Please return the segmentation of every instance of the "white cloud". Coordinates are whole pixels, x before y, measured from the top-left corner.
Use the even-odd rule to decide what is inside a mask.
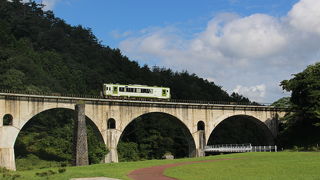
[[[223,27],[220,47],[222,52],[227,55],[239,58],[246,58],[250,59],[263,57],[271,55],[276,53],[282,50],[286,44],[286,37],[282,30],[280,22],[276,19],[270,16],[265,15],[261,14],[255,14],[248,17],[241,18],[228,23]]]
[[[199,32],[193,34],[190,39],[180,34],[184,31],[172,26],[167,27],[147,28],[142,30],[138,33],[131,35],[120,43],[120,49],[129,57],[144,63],[150,64],[149,61],[160,66],[164,66],[178,70],[187,70],[200,76],[209,79],[214,79],[216,84],[222,85],[227,91],[236,90],[256,100],[271,102],[281,97],[283,93],[279,87],[280,81],[290,78],[290,75],[301,71],[308,65],[315,62],[320,59],[320,10],[320,0],[300,0],[288,13],[288,15],[280,18],[262,14],[255,14],[245,17],[230,13],[226,13],[220,14],[212,18],[207,24],[206,28]]]
[[[43,9],[44,10],[52,10],[56,4],[60,1],[62,0],[35,0],[35,2],[40,3],[44,5],[45,5]],[[23,3],[27,3],[31,1],[30,0],[22,0]],[[11,2],[13,1],[11,0],[7,0]]]
[[[133,33],[131,31],[121,32],[120,32],[116,30],[115,30],[111,32],[111,34],[114,38],[119,39],[119,38],[123,38],[127,37]]]
[[[301,0],[301,1],[294,5],[294,6],[288,15],[289,19],[291,25],[302,31],[310,32],[314,32],[320,34],[320,13],[319,9],[320,5],[320,1],[318,0]]]
[[[266,93],[266,86],[263,84],[259,85],[253,86],[248,87],[240,85],[237,85],[233,92],[235,92],[239,94],[241,94],[245,96],[254,101],[259,102],[263,101],[264,98]]]
[[[60,0],[42,0],[42,4],[44,4],[45,5],[44,10],[52,10],[54,7]]]

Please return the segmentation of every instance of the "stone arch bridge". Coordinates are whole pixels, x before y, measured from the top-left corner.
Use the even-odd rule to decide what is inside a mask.
[[[241,105],[230,105],[201,102],[163,102],[128,100],[104,99],[99,97],[93,98],[57,96],[39,95],[8,93],[0,93],[0,167],[5,167],[9,169],[15,170],[15,164],[14,145],[17,137],[20,131],[27,122],[34,116],[44,111],[57,108],[75,109],[75,105],[80,101],[85,104],[85,114],[96,126],[103,138],[104,142],[110,151],[106,157],[104,162],[118,162],[118,159],[116,147],[122,133],[128,124],[138,117],[145,114],[154,112],[167,114],[175,117],[181,121],[189,131],[193,138],[194,148],[190,155],[195,156],[203,156],[203,148],[206,144],[211,133],[218,124],[229,117],[238,116],[246,116],[251,118],[263,128],[261,129],[268,134],[270,143],[272,143],[278,132],[278,118],[284,116],[286,111],[269,106]],[[9,122],[4,122],[7,121],[9,116]]]

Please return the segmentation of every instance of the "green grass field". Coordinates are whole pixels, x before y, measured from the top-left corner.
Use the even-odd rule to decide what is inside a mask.
[[[254,153],[236,154],[219,157],[231,157],[236,159],[232,160],[220,161],[203,163],[199,163],[174,167],[164,171],[167,176],[173,177],[185,180],[193,180],[197,179],[202,180],[237,180],[235,179],[244,180],[320,180],[320,152],[285,152],[271,153],[265,152],[263,153]]]
[[[178,162],[195,161],[202,160],[215,159],[236,158],[233,160],[219,161],[199,163],[174,167],[166,170],[165,174],[172,177],[185,180],[212,180],[217,179],[221,180],[228,179],[243,179],[247,180],[256,179],[269,179],[267,180],[275,179],[284,180],[288,179],[293,180],[304,180],[309,179],[320,180],[320,152],[287,152],[267,153],[243,153],[204,157],[205,158],[195,158],[171,160],[157,160],[134,162],[129,162],[106,164],[101,164],[89,166],[77,167],[67,167],[66,172],[58,173],[58,168],[41,169],[25,171],[18,171],[12,174],[18,174],[21,176],[17,179],[29,180],[44,179],[61,180],[65,180],[76,177],[93,177],[102,176],[123,179],[128,179],[127,174],[133,170],[141,168],[165,164],[170,164]],[[46,176],[37,176],[36,173],[48,173],[50,169],[57,174]],[[5,179],[1,174],[0,178]]]

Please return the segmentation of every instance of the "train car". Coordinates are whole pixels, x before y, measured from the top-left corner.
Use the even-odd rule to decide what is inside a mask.
[[[103,95],[106,97],[119,97],[138,98],[146,98],[165,99],[170,99],[170,88],[166,87],[147,86],[143,85],[130,85],[110,84],[103,84]]]

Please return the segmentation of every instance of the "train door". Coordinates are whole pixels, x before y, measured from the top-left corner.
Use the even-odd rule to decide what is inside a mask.
[[[118,94],[118,87],[117,86],[113,86],[113,94],[116,95]]]

